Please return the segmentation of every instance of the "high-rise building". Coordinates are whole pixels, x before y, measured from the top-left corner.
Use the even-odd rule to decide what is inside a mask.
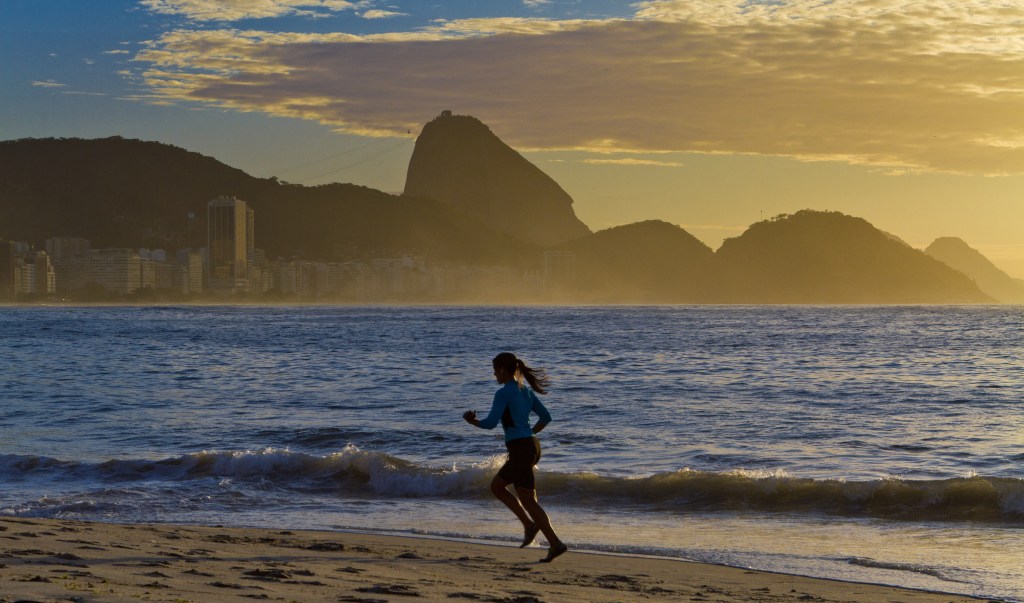
[[[124,294],[133,293],[141,287],[141,270],[139,254],[134,249],[113,249],[90,250],[88,257],[85,282],[98,284],[111,293]]]
[[[139,264],[140,271],[139,284],[139,288],[153,290],[157,289],[157,262],[149,258],[142,258],[140,255]]]
[[[36,292],[36,282],[37,274],[34,264],[28,263],[24,257],[19,257],[15,269],[15,294],[19,296],[34,295]]]
[[[248,259],[254,247],[254,212],[245,202],[233,197],[220,197],[208,202],[208,280],[207,289],[234,292],[247,290],[249,286],[248,271]]]
[[[190,249],[179,249],[176,253],[177,264],[182,267],[182,271],[178,273],[181,280],[175,284],[175,288],[180,287],[184,293],[198,293],[202,292],[204,279],[203,274],[204,261],[203,258],[204,254]]]
[[[15,252],[15,245],[13,241],[8,241],[0,240],[0,299],[10,298],[13,297],[15,290],[15,271],[17,254]]]
[[[90,241],[81,238],[57,237],[48,239],[45,241],[46,252],[52,261],[57,262],[65,258],[74,257],[85,257],[90,249]]]
[[[35,289],[34,293],[41,296],[48,296],[54,294],[56,290],[55,270],[47,252],[39,251],[34,254]]]

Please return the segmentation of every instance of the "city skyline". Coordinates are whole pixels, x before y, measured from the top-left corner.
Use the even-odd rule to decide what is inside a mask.
[[[342,262],[308,258],[268,260],[264,251],[255,246],[255,212],[244,199],[222,195],[206,202],[207,230],[204,247],[174,249],[117,247],[94,248],[89,239],[78,237],[47,237],[42,249],[28,242],[0,239],[0,303],[103,302],[146,302],[207,303],[211,301],[355,303],[403,302],[532,303],[571,300],[576,292],[575,253],[543,250],[536,270],[522,270],[504,266],[484,266],[446,263],[410,254]]]
[[[596,230],[647,219],[661,219],[681,226],[714,248],[760,219],[805,208],[835,210],[862,217],[920,249],[942,235],[960,237],[1014,277],[1024,277],[1024,55],[1015,21],[1024,9],[973,1],[923,10],[904,0],[876,2],[673,2],[443,2],[426,6],[409,2],[150,0],[95,3],[12,0],[0,7],[3,61],[0,138],[120,135],[167,142],[216,157],[254,175],[307,184],[351,182],[393,192],[401,190],[413,141],[423,123],[443,109],[477,116],[566,189],[581,220]]]

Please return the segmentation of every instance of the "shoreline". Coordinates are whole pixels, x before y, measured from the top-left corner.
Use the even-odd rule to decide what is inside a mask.
[[[22,302],[5,300],[0,302],[0,308],[18,307],[88,308],[93,307],[140,308],[209,307],[213,308],[228,307],[323,308],[441,308],[446,309],[469,308],[649,308],[714,308],[718,307],[731,308],[839,308],[908,307],[1003,308],[1024,306],[1024,302],[788,302],[627,302],[582,301],[574,302],[524,301],[505,301],[485,302],[469,300],[463,301],[399,301],[393,300],[339,301],[265,300],[239,301],[210,299],[199,301],[168,300],[164,301],[43,301]]]
[[[464,600],[516,603],[552,603],[562,601],[681,601],[836,602],[966,603],[986,600],[971,596],[769,572],[662,557],[571,551],[549,564],[539,563],[546,550],[412,535],[161,524],[118,524],[2,516],[0,526],[0,603],[22,600],[117,603],[137,600],[202,603],[245,601],[347,601],[361,603]]]

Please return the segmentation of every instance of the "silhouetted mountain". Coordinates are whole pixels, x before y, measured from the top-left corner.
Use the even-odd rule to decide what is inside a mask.
[[[301,255],[309,259],[343,259],[353,257],[378,257],[405,253],[429,255],[435,259],[467,263],[510,264],[516,257],[526,257],[535,268],[540,251],[489,228],[470,215],[455,212],[439,202],[401,197],[348,183],[309,187],[280,183],[275,179],[259,179],[205,156],[165,144],[113,137],[99,140],[63,139],[30,139],[0,142],[0,237],[27,241],[41,246],[47,237],[66,236],[89,238],[94,247],[197,247],[206,245],[206,202],[220,195],[233,195],[248,202],[256,212],[256,245],[271,257]]]
[[[572,208],[572,199],[555,181],[495,136],[487,126],[474,117],[454,115],[447,111],[425,125],[417,140],[409,166],[405,188],[405,195],[440,200],[463,213],[477,217],[490,227],[537,245],[556,245],[587,235],[590,231],[576,216]]]
[[[727,240],[716,253],[677,226],[654,220],[591,233],[574,217],[569,197],[550,179],[494,137],[486,127],[474,118],[445,115],[425,126],[410,166],[410,192],[420,196],[396,196],[347,183],[308,187],[255,178],[206,156],[159,143],[113,138],[98,140],[55,139],[0,142],[0,238],[22,240],[41,246],[48,236],[87,237],[95,247],[199,247],[205,245],[207,201],[224,194],[242,198],[256,210],[256,245],[270,256],[334,260],[413,254],[464,265],[501,265],[537,269],[543,249],[521,239],[560,241],[544,247],[575,252],[577,292],[568,299],[591,302],[680,303],[984,303],[992,301],[964,274],[876,229],[864,220],[832,212],[803,211],[752,225],[742,236]],[[452,190],[435,201],[424,190]]]
[[[591,302],[646,303],[697,303],[713,301],[711,286],[713,276],[714,253],[709,247],[681,228],[665,222],[652,220],[603,230],[559,247],[576,253],[577,283],[581,300]]]
[[[886,236],[891,239],[901,244],[906,247],[913,247],[901,238],[894,234],[890,233],[886,231],[878,230]]]
[[[957,237],[942,237],[935,240],[924,252],[928,255],[963,273],[975,281],[981,290],[995,299],[1005,303],[1024,303],[1024,280],[1014,279],[998,268],[982,254]]]
[[[723,300],[745,303],[983,303],[992,301],[969,278],[940,262],[889,237],[864,220],[839,213],[804,210],[799,212],[756,223],[739,237],[727,239],[716,254],[723,272]]]

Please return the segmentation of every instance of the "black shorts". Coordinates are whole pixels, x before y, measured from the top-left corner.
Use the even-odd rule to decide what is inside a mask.
[[[514,439],[505,443],[508,450],[508,459],[498,472],[498,476],[504,480],[513,484],[518,488],[535,489],[535,481],[533,468],[539,461],[541,457],[541,449],[539,441],[536,437]]]

